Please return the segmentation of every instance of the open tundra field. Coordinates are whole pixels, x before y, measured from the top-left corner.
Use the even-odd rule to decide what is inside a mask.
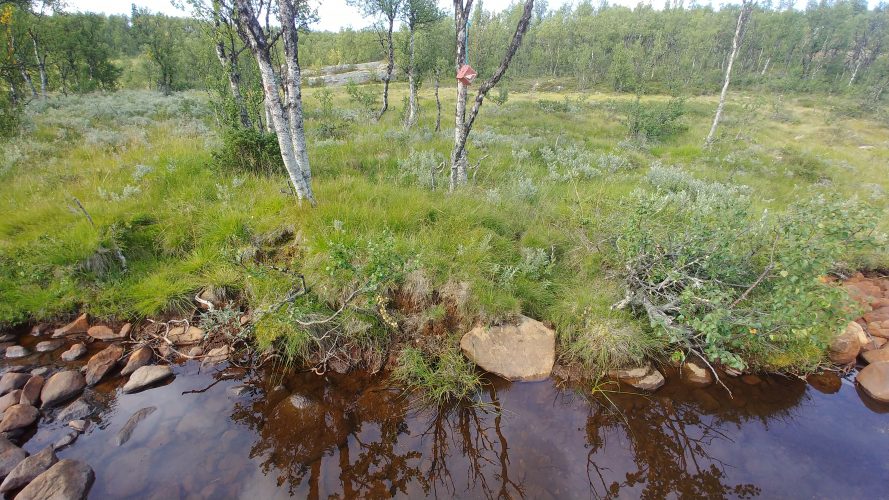
[[[469,144],[470,186],[448,194],[447,179],[453,136],[453,91],[442,89],[442,131],[435,132],[435,102],[431,89],[422,90],[420,125],[406,131],[399,111],[407,88],[395,83],[391,101],[397,107],[378,124],[372,120],[378,85],[304,89],[308,142],[318,206],[300,205],[290,191],[272,140],[252,132],[223,141],[204,94],[126,91],[34,100],[26,109],[22,134],[0,145],[0,326],[59,320],[84,312],[104,321],[189,317],[197,294],[226,300],[211,321],[225,322],[246,312],[253,318],[239,333],[286,353],[291,362],[378,366],[388,358],[400,379],[442,398],[472,390],[479,381],[470,363],[459,353],[459,337],[474,325],[496,323],[523,314],[556,328],[559,362],[581,368],[590,376],[646,358],[667,358],[695,351],[729,367],[809,372],[821,364],[829,340],[860,313],[833,282],[858,270],[877,271],[889,267],[884,233],[889,227],[889,120],[840,97],[738,94],[731,98],[714,147],[702,148],[717,100],[711,97],[676,99],[590,93],[543,92],[530,83],[485,104]],[[658,310],[678,320],[658,323]]]

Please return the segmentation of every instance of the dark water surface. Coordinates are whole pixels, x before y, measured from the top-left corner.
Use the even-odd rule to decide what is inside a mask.
[[[383,377],[300,374],[288,376],[250,372],[223,365],[203,374],[197,362],[175,366],[176,378],[165,386],[126,396],[118,391],[124,381],[116,375],[85,395],[100,407],[85,434],[58,456],[85,460],[97,472],[90,498],[283,498],[291,496],[317,498],[443,497],[618,498],[706,497],[819,498],[887,498],[889,486],[889,409],[864,402],[850,380],[831,389],[829,381],[766,377],[756,386],[728,379],[734,399],[722,388],[691,389],[668,373],[669,383],[651,396],[606,392],[592,399],[577,387],[559,387],[556,381],[511,384],[500,381],[486,388],[478,405],[456,405],[442,410],[424,409],[384,383]],[[66,433],[65,422],[42,423],[24,447],[33,454]],[[137,426],[129,441],[117,447],[112,440],[134,412],[151,405],[158,408]],[[36,355],[14,363],[35,365],[58,357],[62,349],[48,355]]]

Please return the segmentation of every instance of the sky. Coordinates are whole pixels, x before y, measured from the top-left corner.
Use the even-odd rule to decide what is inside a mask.
[[[131,2],[140,7],[146,7],[155,12],[160,12],[170,15],[184,16],[188,13],[175,8],[169,0],[67,0],[67,11],[94,12],[109,14],[131,14]],[[350,27],[358,29],[371,25],[373,20],[364,18],[357,9],[347,5],[345,0],[309,0],[311,4],[317,7],[320,20],[311,27],[317,30],[324,30],[337,31],[341,28]],[[516,0],[483,0],[485,10],[494,11],[503,10]],[[633,6],[637,4],[639,0],[609,0],[609,3]],[[549,7],[554,8],[567,3],[572,3],[572,0],[548,0]],[[440,5],[444,8],[449,8],[453,2],[449,0],[439,0]],[[653,5],[662,6],[665,0],[651,0]]]
[[[351,27],[357,29],[369,26],[373,21],[362,16],[358,10],[347,5],[345,0],[309,0],[312,5],[317,7],[320,20],[311,27],[316,30],[337,31],[342,28]],[[96,12],[108,14],[130,14],[132,2],[141,7],[146,7],[155,12],[160,12],[170,15],[185,16],[187,12],[175,8],[169,0],[67,0],[67,11]],[[517,0],[483,0],[485,10],[492,11],[500,11],[512,4]],[[609,0],[609,4],[633,7],[638,4],[640,0]],[[562,5],[575,3],[574,0],[548,0],[548,5],[550,9],[556,8]],[[666,0],[644,0],[658,8],[662,8]],[[442,8],[449,10],[452,4],[452,0],[438,0]],[[874,7],[878,0],[869,0],[869,6]],[[719,5],[723,0],[713,0],[713,5]],[[797,5],[804,5],[804,0],[797,0]],[[708,0],[699,0],[700,4],[708,4]],[[724,0],[731,3],[738,0]]]

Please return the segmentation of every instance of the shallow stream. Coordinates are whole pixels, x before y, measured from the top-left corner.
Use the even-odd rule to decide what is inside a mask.
[[[57,452],[60,458],[79,458],[92,466],[97,476],[89,498],[240,498],[265,499],[290,497],[329,498],[441,497],[448,498],[523,497],[539,499],[556,498],[646,497],[885,498],[889,492],[889,407],[879,407],[860,396],[851,378],[819,377],[806,380],[778,377],[726,380],[733,398],[722,387],[691,388],[667,371],[668,383],[652,395],[631,394],[628,389],[605,385],[595,398],[587,387],[567,386],[553,379],[537,383],[492,382],[475,405],[455,405],[440,410],[425,408],[386,384],[386,377],[361,374],[318,376],[310,372],[282,376],[279,371],[250,372],[224,365],[202,372],[197,361],[174,366],[176,377],[166,385],[133,394],[121,394],[122,378],[115,375],[83,395],[97,408],[89,427],[74,444]],[[45,423],[50,411],[23,447],[33,454],[67,433],[66,422]],[[139,422],[128,441],[119,446],[114,441],[129,418],[140,409],[154,406],[156,410]],[[57,360],[62,350],[1,363],[40,366]],[[37,341],[21,337],[26,346]]]

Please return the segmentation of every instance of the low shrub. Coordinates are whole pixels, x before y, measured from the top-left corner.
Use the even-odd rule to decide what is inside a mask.
[[[215,164],[222,169],[234,172],[248,172],[269,175],[283,172],[283,162],[281,158],[277,137],[271,133],[266,133],[250,128],[235,128],[224,131],[222,138],[222,147],[213,153]]]
[[[651,140],[663,140],[686,130],[687,126],[680,121],[685,113],[685,100],[681,98],[672,98],[666,102],[642,102],[638,97],[633,103],[626,107],[626,125],[630,135],[639,138],[643,138]]]
[[[655,165],[648,177],[650,187],[637,189],[623,201],[620,215],[611,220],[614,266],[626,270],[626,298],[619,304],[646,313],[656,331],[676,349],[673,354],[678,360],[692,352],[734,368],[815,369],[829,341],[856,313],[844,291],[824,279],[851,248],[874,247],[878,211],[860,201],[843,201],[831,196],[818,196],[792,204],[782,214],[756,213],[744,187],[697,180],[682,170]]]

